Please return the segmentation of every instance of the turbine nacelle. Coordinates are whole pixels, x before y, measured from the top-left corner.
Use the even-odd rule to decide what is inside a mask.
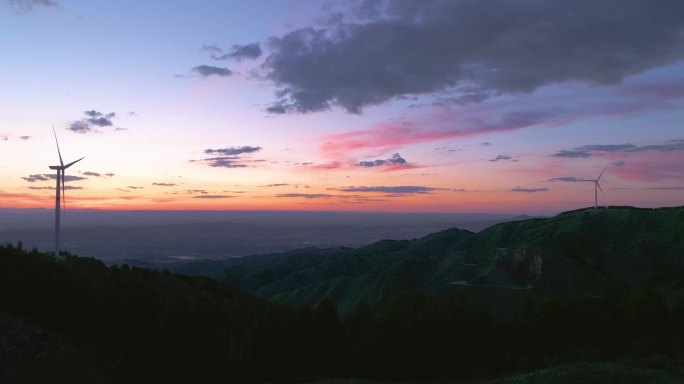
[[[59,165],[49,166],[49,169],[58,170],[64,170],[68,168],[74,164],[84,159],[84,157],[81,158],[65,165]]]

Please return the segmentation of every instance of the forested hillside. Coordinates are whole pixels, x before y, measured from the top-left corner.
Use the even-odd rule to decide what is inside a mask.
[[[124,266],[107,267],[97,260],[64,255],[57,258],[11,245],[0,246],[0,327],[3,331],[0,379],[7,383],[70,381],[78,376],[89,382],[302,382],[341,378],[359,378],[384,381],[465,381],[490,380],[524,382],[571,382],[585,372],[603,380],[673,382],[684,378],[677,368],[684,354],[684,280],[682,272],[682,210],[609,210],[569,212],[549,219],[536,219],[494,226],[478,234],[452,229],[412,241],[384,241],[358,249],[310,250],[235,261],[233,265],[220,267],[224,281],[237,281],[237,289],[208,278]],[[350,304],[341,311],[337,299]],[[244,290],[260,293],[260,299]]]

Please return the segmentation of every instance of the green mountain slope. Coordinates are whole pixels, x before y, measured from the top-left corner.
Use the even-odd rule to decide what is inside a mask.
[[[232,260],[224,264],[213,262],[188,264],[177,267],[177,271],[190,274],[206,274],[226,283],[246,290],[266,299],[310,305],[327,295],[331,296],[346,313],[360,298],[375,306],[385,305],[391,297],[415,290],[432,293],[453,289],[477,291],[497,291],[496,295],[524,296],[533,291],[535,295],[596,294],[648,285],[678,284],[684,264],[684,208],[664,209],[637,209],[626,206],[597,210],[589,209],[563,213],[551,218],[538,218],[498,224],[477,233],[452,228],[414,241],[383,241],[356,249],[303,249],[281,254],[252,256]]]
[[[458,272],[457,263],[474,263],[480,267],[479,274],[467,282],[497,285],[532,287],[546,294],[575,293],[598,294],[610,289],[619,289],[653,284],[678,278],[678,272],[684,264],[684,209],[657,209],[613,208],[598,210],[590,209],[564,213],[548,219],[534,219],[493,226],[479,233],[461,246],[457,256],[446,257],[438,268],[442,274],[433,275],[432,286],[439,287],[464,277]]]
[[[230,260],[219,268],[217,262],[198,262],[179,265],[173,269],[180,273],[210,276],[229,285],[241,288],[267,299],[311,306],[326,296],[332,296],[341,311],[346,312],[361,298],[374,305],[386,304],[390,293],[407,290],[422,289],[430,274],[436,261],[467,239],[473,236],[472,232],[456,229],[450,229],[413,241],[401,241],[385,240],[357,249],[344,248],[322,249],[302,249],[280,254],[253,256]]]

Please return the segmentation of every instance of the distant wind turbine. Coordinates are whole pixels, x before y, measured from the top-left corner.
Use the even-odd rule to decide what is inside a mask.
[[[49,166],[50,169],[57,170],[56,181],[56,191],[55,214],[55,255],[59,257],[60,251],[60,215],[61,211],[60,202],[60,193],[63,200],[64,199],[65,191],[65,170],[79,161],[81,161],[84,157],[65,165],[62,159],[60,150],[55,130],[53,125],[53,133],[55,138],[60,164],[61,165]]]
[[[599,208],[598,207],[598,190],[602,190],[600,191],[605,199],[605,195],[600,185],[599,181],[601,178],[606,169],[605,166],[604,168],[598,177],[599,178],[593,179],[586,179],[581,181],[593,182],[595,186],[595,209]]]

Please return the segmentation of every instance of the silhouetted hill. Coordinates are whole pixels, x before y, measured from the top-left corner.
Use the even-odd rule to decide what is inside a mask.
[[[5,313],[12,320],[0,323],[0,343],[16,349],[13,355],[0,354],[3,364],[0,376],[1,382],[58,382],[61,376],[68,383],[77,370],[83,372],[80,381],[99,382],[247,382],[296,377],[311,370],[308,365],[314,358],[309,355],[319,347],[310,342],[305,329],[315,322],[310,311],[296,312],[276,304],[272,304],[206,278],[191,277],[126,266],[109,267],[94,259],[63,256],[59,259],[33,251],[29,252],[9,245],[0,247],[0,313]],[[84,346],[93,353],[90,357],[71,356],[72,345]],[[36,327],[48,331],[42,332],[45,343],[30,341]],[[24,344],[12,341],[11,334],[20,334]],[[30,359],[42,359],[46,364],[33,363]],[[26,326],[19,318],[36,325]],[[64,362],[68,368],[53,362]],[[31,367],[30,376],[26,367]]]
[[[0,350],[0,379],[4,382],[50,382],[50,378],[77,378],[90,382],[170,383],[175,382],[308,382],[351,377],[383,382],[492,380],[496,383],[519,382],[682,382],[680,366],[684,353],[683,209],[642,210],[619,208],[571,212],[544,219],[532,219],[497,225],[477,233],[452,228],[413,241],[382,241],[360,248],[308,249],[210,264],[189,264],[183,268],[208,271],[239,287],[233,288],[206,277],[195,277],[122,265],[109,267],[94,259],[69,256],[56,257],[7,245],[0,248],[0,343],[25,360],[12,360],[14,353]],[[296,308],[263,299],[297,303]],[[259,293],[258,299],[243,290]]]
[[[203,262],[173,266],[177,271],[190,274],[204,274],[267,299],[311,305],[328,294],[347,312],[360,297],[374,306],[385,304],[390,296],[415,289],[435,294],[446,289],[464,289],[477,292],[496,291],[497,295],[525,296],[532,293],[536,295],[595,294],[644,286],[663,286],[669,283],[678,286],[684,261],[684,209],[639,209],[625,206],[599,210],[587,209],[564,213],[548,218],[532,218],[495,225],[477,233],[456,229],[445,230],[414,241],[381,241],[361,248],[305,249],[270,255],[259,255],[234,259],[227,263]]]

